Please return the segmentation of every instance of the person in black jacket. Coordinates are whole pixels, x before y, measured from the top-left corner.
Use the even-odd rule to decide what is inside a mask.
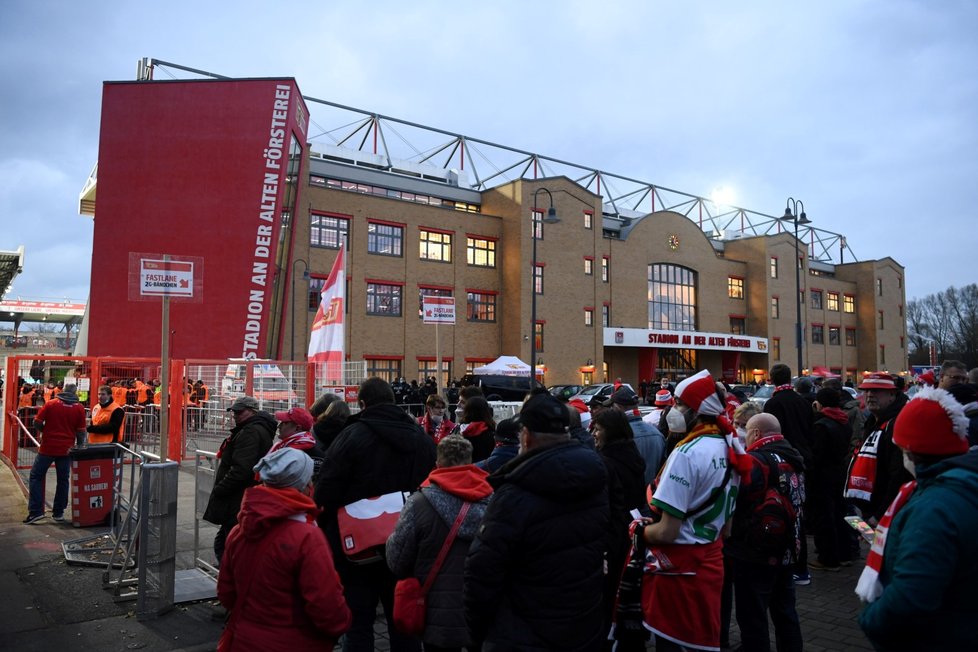
[[[225,439],[218,452],[219,462],[213,486],[203,518],[207,521],[220,526],[214,540],[214,549],[218,566],[222,559],[227,535],[237,522],[237,517],[245,490],[256,483],[253,467],[271,448],[277,427],[277,423],[272,415],[260,410],[258,401],[249,395],[236,400],[228,409],[232,414],[236,425],[232,428],[230,436]]]
[[[781,435],[779,423],[771,414],[757,414],[747,422],[747,450],[751,463],[751,472],[741,476],[730,536],[724,543],[724,555],[731,561],[737,620],[741,632],[742,648],[745,652],[769,651],[768,611],[774,624],[778,652],[801,652],[803,645],[799,618],[795,606],[795,591],[792,567],[801,549],[802,532],[800,518],[805,491],[804,464],[800,453]],[[789,497],[796,514],[795,522],[788,525],[788,538],[781,553],[775,555],[771,550],[761,551],[750,538],[758,534],[751,524],[753,513],[762,505],[767,487],[776,487],[783,477],[784,496]],[[771,477],[776,470],[779,477]]]
[[[630,547],[629,526],[633,518],[631,511],[644,509],[647,516],[646,486],[644,480],[645,462],[634,441],[631,427],[623,412],[616,410],[606,410],[593,419],[593,436],[596,448],[607,470],[610,522],[606,537],[607,557],[607,571],[604,588],[605,628],[610,628],[619,582]],[[606,641],[606,648],[611,649],[612,641]]]
[[[812,471],[806,474],[806,485],[809,502],[809,520],[818,557],[809,562],[810,567],[832,571],[851,561],[850,526],[843,520],[847,512],[842,490],[845,486],[849,447],[852,435],[846,412],[840,408],[841,398],[840,392],[834,389],[823,387],[817,394],[815,405],[818,411],[814,429],[813,454],[814,462]]]
[[[806,469],[810,472],[818,472],[813,460],[812,451],[814,412],[812,404],[791,387],[791,370],[789,366],[780,363],[773,366],[770,371],[771,380],[776,386],[773,396],[764,403],[764,412],[775,416],[780,424],[781,434],[802,456]],[[807,538],[802,536],[802,548],[795,567],[795,581],[800,585],[809,585],[811,581],[808,569]],[[803,519],[803,529],[807,527],[807,519]]]
[[[337,517],[338,509],[354,502],[395,492],[415,491],[436,465],[435,443],[406,412],[396,405],[392,387],[381,378],[373,377],[361,382],[357,399],[361,411],[347,419],[347,425],[328,448],[315,491],[315,502],[324,509],[318,520],[332,548],[335,563],[343,584],[346,601],[353,615],[353,623],[344,640],[343,652],[372,652],[374,648],[374,624],[378,602],[382,603],[386,617],[392,652],[420,650],[420,640],[399,634],[393,625],[393,594],[396,579],[381,557],[373,563],[354,564],[347,559],[340,539]]]
[[[485,652],[496,650],[558,650],[566,652],[598,650],[606,637],[602,596],[604,555],[609,518],[606,469],[597,454],[569,438],[566,406],[549,394],[537,394],[528,399],[521,410],[521,453],[487,479],[494,489],[483,523],[469,550],[464,576],[464,605],[466,620],[474,639],[484,642]]]

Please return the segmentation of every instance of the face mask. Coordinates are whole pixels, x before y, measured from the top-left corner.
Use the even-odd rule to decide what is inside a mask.
[[[906,451],[903,451],[903,464],[906,470],[916,479],[916,469],[915,464]]]
[[[679,410],[675,408],[667,413],[666,418],[667,424],[671,432],[683,433],[686,432],[686,422],[683,413]]]
[[[736,434],[738,438],[742,441],[746,441],[747,433],[746,428],[739,426],[735,428]]]
[[[436,415],[432,413],[433,414],[429,414],[431,422],[436,426],[440,424],[442,420],[442,416],[440,415]]]

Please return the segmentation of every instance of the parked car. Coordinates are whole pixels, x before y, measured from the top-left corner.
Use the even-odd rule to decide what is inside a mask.
[[[549,388],[549,392],[558,399],[565,402],[580,392],[584,387],[580,385],[554,385]]]
[[[759,386],[755,393],[751,396],[750,401],[763,408],[763,407],[767,400],[773,396],[775,385],[765,385]]]
[[[605,401],[609,399],[614,392],[614,384],[610,383],[599,383],[590,385],[582,389],[578,394],[572,396],[567,400],[581,399],[585,404],[590,405],[595,400]],[[630,384],[622,383],[621,386],[630,390],[635,391]]]
[[[742,384],[735,384],[730,387],[730,392],[742,392],[748,399],[752,396],[753,390],[752,385]]]

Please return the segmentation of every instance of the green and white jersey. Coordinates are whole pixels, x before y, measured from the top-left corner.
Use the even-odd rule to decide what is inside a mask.
[[[739,485],[739,475],[733,470],[724,489],[710,505],[703,505],[717,487],[723,484],[729,462],[727,442],[721,434],[706,434],[698,437],[674,449],[665,464],[651,503],[666,513],[683,520],[676,544],[694,544],[711,543],[717,540],[725,523],[733,513]],[[687,511],[702,507],[693,515]]]

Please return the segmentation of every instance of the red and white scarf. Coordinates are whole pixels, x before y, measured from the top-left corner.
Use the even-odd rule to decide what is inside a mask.
[[[854,456],[850,465],[844,496],[848,498],[860,499],[870,501],[874,489],[877,466],[877,458],[879,443],[890,421],[885,421],[868,436]]]
[[[910,498],[917,485],[915,480],[902,485],[897,495],[884,514],[875,531],[875,537],[866,561],[866,564],[858,581],[855,592],[863,602],[871,603],[880,597],[884,589],[879,579],[879,574],[882,568],[883,558],[888,530],[894,517]]]

